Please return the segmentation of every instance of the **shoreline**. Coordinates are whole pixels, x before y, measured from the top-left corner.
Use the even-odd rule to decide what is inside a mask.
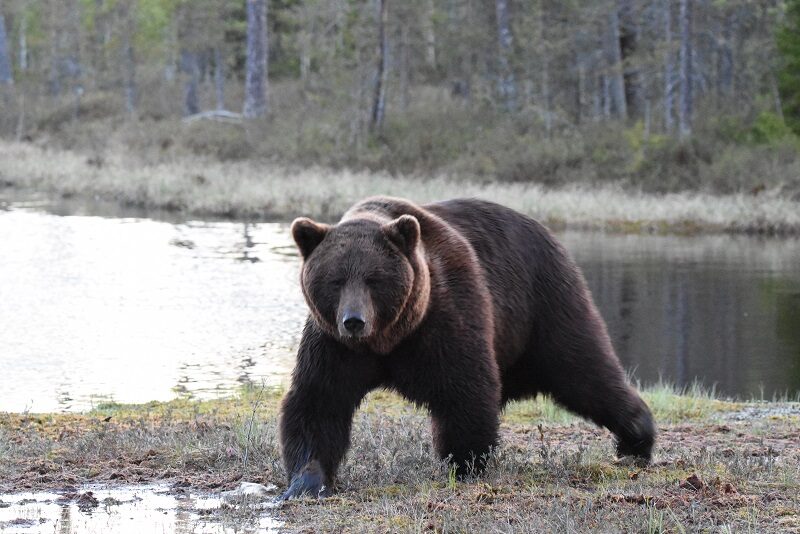
[[[433,457],[428,416],[390,392],[378,391],[368,396],[354,419],[351,450],[339,473],[337,495],[322,502],[309,499],[290,502],[266,512],[292,532],[310,523],[325,531],[477,531],[490,527],[505,531],[528,527],[545,532],[561,525],[566,514],[571,518],[573,530],[584,531],[602,524],[614,531],[637,531],[659,518],[668,530],[693,530],[728,524],[738,531],[785,532],[800,528],[800,453],[794,445],[800,437],[800,402],[736,402],[717,399],[699,388],[680,391],[658,384],[642,391],[658,422],[659,434],[653,463],[644,469],[614,458],[611,434],[562,411],[547,398],[510,404],[501,420],[501,443],[484,476],[458,481],[449,478],[446,466]],[[207,401],[179,400],[132,405],[107,404],[85,414],[0,414],[0,501],[11,492],[44,491],[73,494],[98,485],[110,488],[144,486],[155,483],[179,493],[190,490],[216,495],[245,481],[285,487],[277,442],[277,416],[281,390],[243,389],[237,397]],[[223,506],[206,512],[210,521],[259,515],[252,507]]]
[[[107,157],[91,156],[65,150],[46,149],[27,143],[0,141],[0,185],[14,190],[43,193],[64,198],[94,198],[128,207],[158,211],[181,216],[252,220],[288,220],[301,215],[332,223],[358,199],[377,194],[402,196],[421,203],[462,196],[471,196],[498,202],[537,219],[554,229],[599,230],[613,233],[670,234],[688,235],[718,233],[788,236],[800,235],[800,202],[783,198],[778,191],[765,191],[758,194],[712,195],[699,192],[674,193],[659,195],[627,191],[619,187],[588,188],[582,185],[550,190],[535,184],[459,181],[443,176],[426,179],[385,174],[316,168],[296,169],[251,161],[227,163],[211,159],[183,158],[149,164],[117,153]]]

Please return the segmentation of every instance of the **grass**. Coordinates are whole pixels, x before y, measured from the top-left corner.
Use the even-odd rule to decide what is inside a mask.
[[[48,149],[25,143],[0,141],[0,185],[67,197],[84,196],[104,198],[126,205],[173,211],[195,216],[215,216],[264,219],[289,219],[303,214],[327,221],[334,221],[357,199],[376,194],[403,196],[421,203],[460,196],[474,196],[502,203],[556,227],[590,228],[624,232],[688,233],[709,232],[792,234],[800,233],[800,202],[785,197],[776,190],[768,190],[757,195],[739,194],[715,195],[697,192],[658,194],[632,191],[609,185],[594,187],[575,185],[552,189],[532,183],[516,183],[461,181],[443,176],[428,178],[316,168],[296,169],[258,161],[223,162],[212,158],[186,157],[149,164],[139,158],[116,151],[103,157],[58,149]]]
[[[355,417],[352,447],[340,472],[337,496],[324,501],[293,501],[272,512],[291,530],[352,531],[520,532],[565,531],[654,532],[717,531],[785,532],[800,529],[800,421],[798,404],[738,402],[718,399],[697,387],[681,391],[660,383],[643,391],[659,423],[659,437],[653,465],[643,469],[614,459],[610,434],[567,414],[547,399],[514,403],[503,414],[500,445],[485,476],[462,481],[454,479],[432,453],[427,416],[390,392],[378,391],[369,396]],[[245,389],[235,398],[204,401],[178,400],[140,405],[106,404],[86,414],[0,414],[0,489],[56,489],[90,482],[127,483],[161,481],[214,491],[231,488],[243,480],[285,485],[277,442],[277,412],[281,390]],[[213,512],[230,520],[230,508]]]

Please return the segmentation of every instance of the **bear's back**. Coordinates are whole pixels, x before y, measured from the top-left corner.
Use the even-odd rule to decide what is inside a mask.
[[[476,253],[493,301],[496,348],[499,365],[503,368],[511,364],[531,341],[531,327],[535,325],[537,316],[554,304],[551,299],[555,291],[548,291],[564,284],[574,284],[577,274],[574,265],[561,246],[547,229],[536,221],[509,208],[493,203],[476,199],[456,199],[421,206],[426,210],[436,215],[465,237]]]

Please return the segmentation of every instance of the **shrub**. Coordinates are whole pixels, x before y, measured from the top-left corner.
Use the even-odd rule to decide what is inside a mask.
[[[241,125],[223,124],[207,121],[198,121],[185,125],[180,135],[180,143],[191,152],[199,155],[215,157],[222,161],[247,159],[252,153],[252,148],[247,138],[245,130]]]

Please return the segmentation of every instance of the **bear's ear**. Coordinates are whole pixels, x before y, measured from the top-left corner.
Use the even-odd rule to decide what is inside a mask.
[[[302,217],[294,220],[291,227],[291,232],[294,240],[303,258],[306,259],[322,241],[330,230],[330,226],[323,224],[317,223],[308,218]]]
[[[400,217],[386,224],[382,227],[384,232],[391,241],[407,255],[411,255],[419,243],[421,230],[417,218],[411,215],[401,215]]]

